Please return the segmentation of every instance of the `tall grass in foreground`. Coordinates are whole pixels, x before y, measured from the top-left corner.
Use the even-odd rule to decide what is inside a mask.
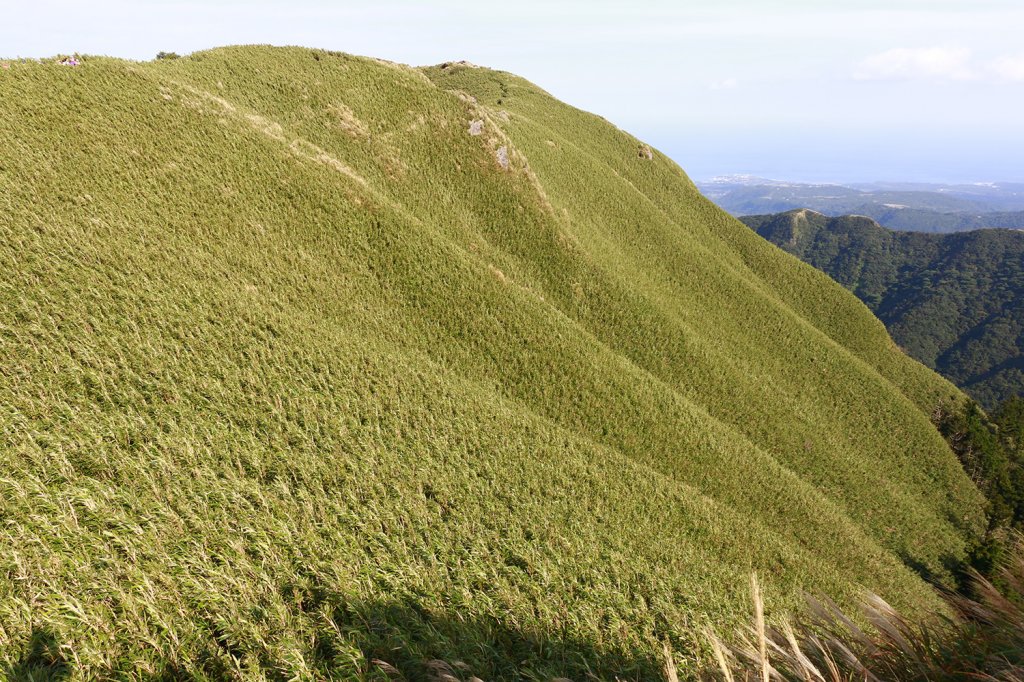
[[[738,643],[729,647],[714,632],[707,633],[718,665],[705,672],[708,679],[741,680],[794,680],[802,682],[952,680],[985,680],[1009,682],[1024,681],[1024,536],[1016,536],[1008,558],[990,581],[975,571],[970,574],[969,596],[949,593],[944,595],[954,615],[936,615],[926,622],[912,622],[876,595],[868,594],[861,607],[861,619],[846,615],[831,601],[810,599],[807,617],[794,623],[785,622],[779,627],[765,627],[763,604],[756,576],[751,576],[755,623],[737,637]],[[666,651],[666,678],[675,682],[675,668],[670,653]]]

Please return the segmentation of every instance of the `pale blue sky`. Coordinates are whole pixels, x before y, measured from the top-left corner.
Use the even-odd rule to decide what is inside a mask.
[[[220,45],[244,43],[294,44],[340,50],[417,64],[463,59],[524,75],[562,99],[603,116],[670,154],[697,180],[726,173],[751,173],[786,179],[851,181],[855,180],[1024,181],[1024,0],[743,0],[644,2],[510,0],[502,3],[450,0],[445,2],[272,0],[0,0],[0,55],[41,57],[69,51],[147,59],[160,50],[187,52]]]

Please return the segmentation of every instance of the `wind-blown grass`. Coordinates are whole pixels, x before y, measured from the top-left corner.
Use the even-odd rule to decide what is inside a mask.
[[[706,625],[735,625],[749,569],[769,577],[773,607],[794,606],[803,590],[832,594],[847,604],[866,586],[911,611],[937,606],[933,593],[910,567],[943,578],[983,528],[983,500],[927,417],[939,400],[963,400],[955,388],[901,353],[866,308],[826,277],[775,249],[701,197],[677,165],[600,119],[567,106],[513,75],[460,65],[419,69],[312,49],[227,48],[149,64],[86,56],[79,67],[20,61],[0,73],[0,660],[18,670],[45,660],[80,677],[382,678],[377,658],[413,677],[425,675],[425,660],[463,661],[481,679],[575,677],[639,679],[660,673],[657,648],[665,639],[694,658],[680,661],[681,674],[692,675]]]
[[[902,614],[877,595],[867,594],[855,619],[831,601],[810,600],[809,613],[794,625],[784,620],[779,627],[765,629],[762,616],[763,603],[754,578],[752,594],[755,616],[749,632],[741,635],[739,644],[730,648],[712,633],[709,638],[716,655],[716,664],[708,673],[723,680],[747,679],[790,680],[797,682],[843,682],[847,680],[865,680],[873,682],[898,682],[960,680],[984,680],[1008,682],[1024,681],[1024,547],[1018,534],[1009,557],[993,578],[995,583],[975,572],[971,577],[971,596],[953,593],[944,594],[952,612],[914,618]],[[666,666],[673,666],[671,652],[666,650]]]

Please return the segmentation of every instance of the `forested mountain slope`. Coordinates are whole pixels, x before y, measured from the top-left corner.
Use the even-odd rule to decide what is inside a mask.
[[[887,326],[894,339],[914,357],[943,374],[990,409],[1013,396],[1024,397],[1024,231],[991,229],[945,235],[893,232],[862,216],[830,218],[811,211],[795,211],[769,216],[749,216],[742,220],[772,242],[826,273],[859,296]]]
[[[865,587],[910,610],[937,603],[919,572],[945,577],[983,525],[983,502],[927,416],[939,402],[964,400],[958,389],[901,352],[869,310],[827,276],[781,252],[703,198],[675,163],[599,118],[569,107],[516,76],[462,64],[420,69],[313,49],[244,47],[149,63],[85,57],[79,67],[19,60],[0,73],[0,662],[12,676],[58,670],[85,676],[385,679],[378,658],[419,679],[431,658],[464,662],[481,679],[648,678],[658,674],[660,642],[669,641],[686,664],[701,647],[701,627],[743,619],[749,572],[761,572],[774,610],[796,608],[801,591],[828,593],[847,604]]]

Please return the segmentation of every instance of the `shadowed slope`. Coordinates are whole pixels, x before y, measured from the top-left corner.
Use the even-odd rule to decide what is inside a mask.
[[[1013,396],[1024,394],[1024,233],[1013,230],[986,230],[944,235],[893,232],[862,216],[830,218],[807,210],[769,216],[750,216],[742,219],[769,240],[825,272],[860,297],[887,326],[896,340],[908,353],[961,386],[988,409]]]

